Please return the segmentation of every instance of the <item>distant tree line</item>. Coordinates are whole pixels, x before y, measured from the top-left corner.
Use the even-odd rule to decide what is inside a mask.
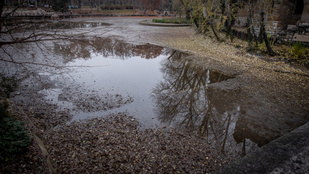
[[[172,8],[173,0],[75,0],[71,0],[75,2],[71,2],[71,3],[80,4],[81,6],[100,7],[104,9],[142,9],[161,10],[171,10]]]
[[[249,49],[253,47],[253,41],[256,41],[256,44],[264,42],[267,48],[268,53],[271,55],[275,54],[271,47],[266,30],[265,25],[267,21],[274,11],[273,6],[275,2],[274,0],[174,0],[174,11],[177,11],[178,14],[184,14],[187,18],[191,20],[196,27],[199,32],[204,33],[208,31],[213,32],[214,35],[219,41],[223,39],[218,35],[218,31],[225,32],[228,37],[233,41],[234,36],[232,30],[232,26],[235,24],[236,18],[240,9],[246,9],[247,13],[247,21],[246,28],[247,26],[248,44]],[[257,26],[260,28],[260,32],[257,36],[253,26]]]
[[[125,9],[141,9],[162,10],[172,10],[172,8],[173,0],[2,0],[5,6],[15,7],[18,6],[28,6],[41,7],[48,6],[46,7],[53,6],[58,6],[54,9],[57,10],[62,11],[62,9],[65,9],[70,6],[77,8],[84,6],[95,7],[100,7],[108,9],[120,9],[118,8]]]
[[[134,9],[149,10],[169,10],[175,12],[181,16],[184,15],[194,24],[199,32],[204,33],[208,31],[212,32],[218,40],[222,39],[218,34],[219,31],[224,31],[229,38],[233,41],[234,36],[232,30],[232,26],[234,25],[237,16],[240,9],[246,9],[247,13],[247,24],[248,46],[249,48],[253,46],[254,42],[259,43],[265,42],[268,51],[271,56],[275,54],[271,47],[265,27],[267,21],[269,17],[274,10],[273,7],[276,0],[0,0],[5,6],[27,4],[38,6],[44,6],[51,5],[55,11],[61,11],[63,12],[68,10],[69,6],[80,7],[100,8],[104,10]],[[253,26],[258,26],[260,32],[257,36]]]

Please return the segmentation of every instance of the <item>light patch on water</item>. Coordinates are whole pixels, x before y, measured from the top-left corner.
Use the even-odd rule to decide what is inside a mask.
[[[127,94],[132,97],[133,102],[119,107],[120,108],[113,108],[106,111],[86,112],[81,112],[74,116],[73,120],[89,118],[120,112],[126,112],[131,115],[135,116],[146,124],[149,125],[157,124],[156,117],[153,111],[154,106],[150,94],[153,88],[162,78],[162,73],[160,70],[160,62],[168,56],[161,55],[154,59],[144,59],[137,56],[127,59],[122,60],[111,56],[106,58],[99,56],[95,56],[91,59],[87,60],[79,59],[68,65],[77,66],[81,65],[88,67],[85,71],[73,71],[70,75],[80,83],[82,83],[90,87],[95,90],[103,89],[113,95],[119,94],[123,96]]]
[[[62,89],[60,88],[53,88],[51,89],[44,89],[38,92],[38,93],[43,95],[44,97],[49,103],[57,105],[59,108],[59,110],[69,108],[74,108],[74,106],[71,102],[65,101],[63,101],[59,100],[59,96],[62,92]]]

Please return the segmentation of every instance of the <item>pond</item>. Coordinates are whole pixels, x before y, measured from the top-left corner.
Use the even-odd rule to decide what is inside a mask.
[[[106,117],[112,114],[123,113],[132,116],[140,121],[141,129],[169,127],[175,129],[179,129],[205,137],[209,143],[228,156],[244,155],[266,144],[280,133],[273,123],[280,124],[285,121],[269,114],[268,110],[261,110],[263,105],[256,106],[256,101],[265,102],[259,98],[254,99],[245,93],[241,87],[229,91],[223,87],[235,84],[236,75],[231,75],[193,63],[194,55],[149,43],[138,37],[142,34],[152,36],[148,26],[140,26],[137,19],[125,19],[113,18],[95,23],[96,19],[92,19],[87,22],[77,21],[74,26],[67,22],[68,27],[61,27],[65,22],[60,23],[54,26],[57,30],[57,34],[69,36],[63,39],[49,40],[18,45],[1,46],[2,55],[7,55],[8,61],[12,56],[15,61],[27,62],[24,67],[1,61],[2,73],[25,74],[23,78],[38,75],[31,80],[26,80],[25,87],[31,89],[32,94],[39,94],[49,103],[58,106],[58,111],[67,110],[73,115],[72,120],[66,120],[68,125],[73,121],[101,117]],[[157,28],[151,32],[157,32],[161,35],[168,30],[164,28]],[[20,91],[15,95],[15,99],[21,101],[24,92]],[[110,25],[102,25],[117,20],[121,22]],[[266,119],[273,124],[263,124]]]
[[[101,38],[95,37],[88,39],[74,39],[60,43],[56,41],[52,47],[55,56],[61,57],[67,71],[59,74],[51,73],[43,73],[53,80],[53,86],[39,91],[47,100],[63,109],[70,109],[73,116],[72,121],[107,116],[111,114],[123,113],[135,117],[140,121],[142,129],[161,127],[170,127],[198,133],[202,136],[206,136],[209,142],[217,144],[221,151],[231,151],[236,154],[246,154],[246,148],[250,150],[255,148],[257,144],[248,139],[236,138],[235,127],[241,111],[241,107],[237,99],[237,94],[224,92],[212,85],[235,78],[221,72],[209,69],[192,64],[192,57],[188,54],[180,51],[149,44],[135,44],[127,43],[114,37]],[[240,134],[244,131],[240,129]]]
[[[195,117],[200,117],[210,105],[209,88],[210,84],[226,80],[232,77],[219,72],[191,65],[188,54],[162,47],[148,44],[140,45],[129,44],[114,38],[96,38],[92,40],[72,40],[66,43],[54,43],[54,49],[55,53],[64,58],[64,63],[69,67],[81,67],[79,68],[72,68],[68,73],[57,76],[52,75],[52,79],[60,79],[57,83],[61,84],[62,88],[51,88],[47,90],[41,91],[41,93],[45,92],[48,98],[54,98],[52,101],[65,102],[78,111],[72,119],[75,120],[95,117],[117,112],[125,112],[138,118],[145,127],[153,126],[168,122],[161,116],[167,115],[183,118],[186,109],[198,111],[202,113],[190,113]],[[68,81],[73,81],[67,86]],[[224,102],[215,101],[219,104]]]

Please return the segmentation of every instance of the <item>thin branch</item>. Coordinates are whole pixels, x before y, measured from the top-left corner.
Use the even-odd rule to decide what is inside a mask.
[[[33,62],[29,62],[25,61],[25,62],[22,61],[18,62],[20,61],[10,60],[0,59],[0,61],[12,63],[22,65],[28,64],[31,65],[35,65],[48,67],[59,68],[83,68],[98,67],[102,67],[107,66],[109,65],[105,65],[89,66],[70,66],[66,65],[62,66],[52,65],[40,63]]]

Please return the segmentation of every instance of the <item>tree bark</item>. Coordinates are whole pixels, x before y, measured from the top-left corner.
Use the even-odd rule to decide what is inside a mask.
[[[263,12],[261,12],[261,30],[262,36],[264,39],[267,49],[267,50],[269,54],[269,55],[274,56],[275,54],[275,53],[272,49],[270,45],[270,42],[269,42],[265,28],[264,19],[265,13]]]
[[[207,11],[206,6],[207,5],[204,5],[203,12],[204,17],[205,17],[209,20],[210,26],[215,36],[218,41],[222,41],[221,40],[217,34],[214,28],[214,27],[213,23],[214,19],[210,19],[210,18]]]
[[[233,37],[234,39],[233,35],[231,27],[232,29],[232,19],[231,6],[231,2],[230,0],[226,0],[226,3],[225,3],[227,7],[227,22],[226,31],[226,35],[230,37],[231,41],[232,43],[233,41]]]
[[[2,30],[4,19],[2,16],[4,4],[5,0],[0,0],[0,33]]]
[[[249,0],[248,3],[248,10],[247,25],[248,28],[247,29],[248,41],[248,43],[249,49],[252,45],[252,37],[253,39],[252,34],[252,29],[251,31],[252,25],[252,4],[251,0]]]
[[[210,22],[211,28],[215,36],[218,41],[221,41],[220,37],[218,36],[215,30],[212,22]]]

